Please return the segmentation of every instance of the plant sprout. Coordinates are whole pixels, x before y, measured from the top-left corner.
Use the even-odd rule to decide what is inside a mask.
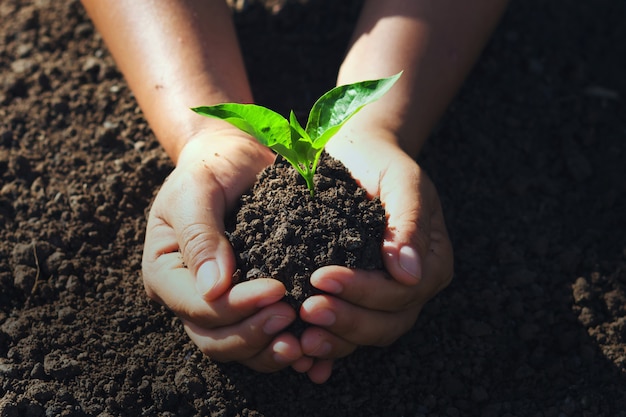
[[[304,129],[299,122],[292,110],[288,119],[265,107],[253,104],[225,103],[212,106],[204,106],[192,108],[198,114],[226,121],[255,138],[259,143],[270,148],[283,157],[300,173],[305,180],[311,196],[314,196],[313,178],[323,149],[328,142],[350,118],[366,105],[382,97],[394,84],[403,72],[401,72],[391,77],[354,83],[336,87],[321,96],[314,104],[309,114],[308,121]]]

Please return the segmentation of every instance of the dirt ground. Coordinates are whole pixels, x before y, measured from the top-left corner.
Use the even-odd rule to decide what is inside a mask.
[[[290,370],[267,376],[237,366],[212,363],[191,345],[174,315],[147,300],[141,284],[140,263],[147,206],[172,166],[157,144],[101,40],[76,0],[1,0],[0,11],[0,417],[35,416],[440,416],[626,416],[626,47],[626,2],[619,0],[514,0],[493,38],[419,159],[440,190],[457,257],[454,283],[427,306],[413,330],[388,349],[363,348],[338,363],[331,381],[318,387]],[[291,108],[303,113],[332,83],[361,2],[355,1],[310,0],[272,7],[272,1],[252,2],[234,15],[257,101],[285,114]]]

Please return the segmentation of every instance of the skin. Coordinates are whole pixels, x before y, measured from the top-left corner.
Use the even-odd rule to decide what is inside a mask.
[[[296,318],[296,312],[281,300],[285,289],[277,280],[260,279],[231,286],[235,258],[225,236],[223,219],[242,193],[252,185],[258,172],[273,161],[274,155],[244,133],[224,122],[195,115],[188,108],[225,102],[253,102],[228,6],[221,0],[103,2],[96,0],[83,0],[83,5],[101,33],[160,143],[177,166],[160,189],[149,214],[143,260],[143,279],[148,296],[170,308],[183,322],[186,332],[202,352],[219,361],[237,361],[259,372],[273,372],[288,367],[307,374],[314,383],[324,383],[331,375],[334,361],[353,352],[359,345],[388,346],[412,327],[425,303],[449,284],[453,274],[453,254],[437,192],[429,178],[413,160],[466,76],[507,4],[504,0],[478,0],[472,3],[458,0],[366,1],[345,59],[338,74],[338,85],[388,76],[404,70],[403,76],[389,93],[357,114],[326,147],[330,154],[341,160],[371,195],[379,195],[388,215],[388,225],[382,250],[387,272],[358,271],[331,265],[313,272],[311,283],[329,294],[307,298],[298,314],[311,324],[299,339],[283,330]]]

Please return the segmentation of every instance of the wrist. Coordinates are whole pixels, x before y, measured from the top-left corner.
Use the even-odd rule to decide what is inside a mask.
[[[255,139],[229,124],[225,123],[221,126],[215,126],[199,130],[180,142],[180,149],[175,160],[176,165],[187,165],[199,162],[207,165],[216,160],[230,162],[235,167],[249,167],[259,171],[274,161],[275,155],[270,149],[258,143]]]
[[[190,118],[183,122],[182,121],[171,123],[167,126],[167,129],[158,129],[152,128],[159,142],[175,165],[178,165],[182,153],[189,143],[200,140],[208,140],[213,137],[215,141],[222,137],[233,137],[236,135],[243,136],[240,131],[236,131],[230,124],[215,119],[197,120],[199,118]],[[248,137],[247,139],[253,139]]]
[[[344,153],[348,154],[362,150],[367,150],[368,153],[382,148],[386,149],[395,148],[402,149],[401,142],[396,132],[392,129],[376,125],[374,126],[361,123],[353,123],[351,119],[340,131],[336,136],[332,138],[327,147],[330,153]]]
[[[410,132],[381,124],[375,124],[359,123],[359,120],[352,124],[347,124],[337,136],[337,141],[331,146],[342,147],[350,147],[378,149],[396,149],[413,158],[417,157],[426,140],[426,136],[416,132]]]

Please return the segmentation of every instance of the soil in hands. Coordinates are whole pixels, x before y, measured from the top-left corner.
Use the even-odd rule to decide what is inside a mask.
[[[385,211],[378,197],[370,199],[364,189],[359,186],[342,163],[324,153],[315,176],[315,196],[311,197],[304,180],[290,164],[281,158],[262,172],[252,189],[241,198],[240,205],[227,222],[227,233],[236,254],[237,261],[236,282],[259,278],[274,278],[284,283],[286,288],[286,300],[297,310],[305,298],[320,292],[310,285],[310,275],[318,268],[328,265],[342,265],[352,268],[372,270],[383,269],[381,246],[386,223]],[[294,325],[297,329],[302,323]]]

